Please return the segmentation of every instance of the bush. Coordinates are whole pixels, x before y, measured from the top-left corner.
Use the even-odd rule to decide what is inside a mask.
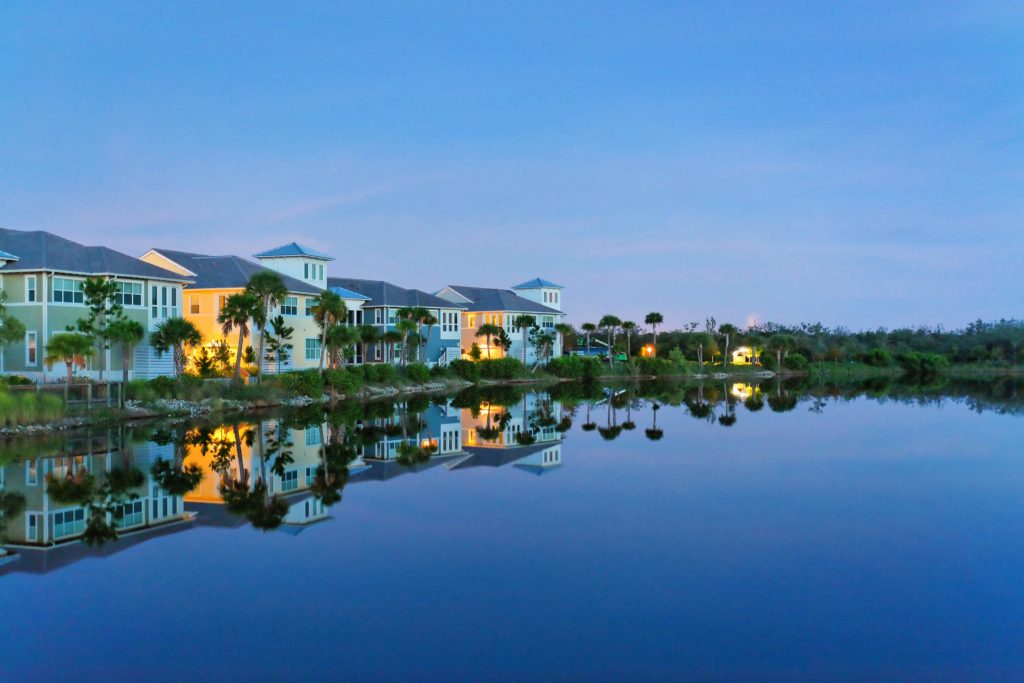
[[[363,384],[364,370],[359,368],[338,368],[327,370],[325,374],[326,383],[336,392],[342,394],[348,394],[360,388]]]
[[[393,365],[387,364],[371,364],[362,366],[363,377],[367,382],[383,384],[395,384],[399,376],[398,371]]]
[[[1,378],[3,383],[9,386],[27,386],[35,384],[34,381],[26,377],[19,375],[5,375]]]
[[[60,418],[63,413],[64,405],[62,397],[49,393],[40,393],[24,391],[15,393],[0,389],[0,422],[11,426],[25,424],[34,424],[50,422]]]
[[[948,360],[940,354],[933,353],[913,352],[909,352],[900,355],[897,360],[900,366],[906,370],[908,374],[915,376],[926,376],[935,375],[944,368],[948,366]]]
[[[804,370],[808,364],[806,357],[799,353],[795,352],[787,355],[784,359],[783,363],[787,368],[795,370]]]
[[[430,370],[424,363],[411,363],[405,369],[405,376],[411,381],[418,384],[424,384],[430,380]]]
[[[581,357],[577,356],[563,356],[561,357],[552,359],[546,366],[545,370],[556,377],[565,378],[581,378],[583,375],[583,363]]]
[[[515,358],[507,357],[504,358],[479,361],[480,377],[490,379],[501,379],[506,380],[521,377],[526,374],[526,369],[522,362]]]
[[[160,376],[149,381],[149,387],[157,398],[172,398],[176,391],[176,382],[174,378],[166,376]]]
[[[867,365],[877,367],[884,367],[891,366],[894,360],[892,354],[883,349],[872,349],[862,355],[861,360]]]
[[[478,363],[462,359],[457,359],[450,364],[450,367],[457,377],[466,381],[475,382],[479,381],[480,377],[480,369]]]
[[[300,395],[318,398],[323,395],[324,379],[319,370],[311,369],[307,370],[287,372],[276,377],[277,383],[283,390]]]
[[[640,374],[651,376],[665,376],[674,374],[677,370],[677,366],[672,361],[665,359],[653,357],[640,357],[637,362],[637,367]]]

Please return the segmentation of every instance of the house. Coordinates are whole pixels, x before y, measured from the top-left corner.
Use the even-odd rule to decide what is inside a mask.
[[[751,365],[759,363],[759,359],[756,355],[755,351],[749,346],[740,346],[731,352],[731,364],[736,365]]]
[[[399,309],[420,307],[428,310],[438,322],[429,328],[423,327],[423,333],[427,338],[422,350],[422,361],[431,366],[438,365],[444,366],[462,356],[461,325],[462,306],[420,290],[404,288],[386,281],[339,277],[329,277],[327,283],[328,288],[339,293],[346,290],[358,293],[366,297],[355,323],[373,325],[382,333],[395,330],[396,316]],[[359,358],[364,362],[394,363],[401,355],[400,347],[390,351],[384,343],[369,344]],[[410,358],[416,358],[415,352],[411,352]]]
[[[23,231],[0,229],[0,286],[6,294],[8,311],[26,326],[25,340],[8,345],[0,354],[0,372],[23,374],[31,378],[45,380],[48,369],[44,363],[46,343],[53,334],[63,332],[89,313],[83,290],[84,280],[91,275],[112,278],[118,285],[117,301],[123,305],[125,316],[142,324],[148,337],[136,347],[130,369],[130,377],[147,378],[173,374],[173,359],[169,353],[159,357],[149,343],[148,336],[164,320],[180,316],[183,286],[192,279],[183,273],[145,262],[106,247],[86,246],[45,231]],[[120,375],[122,352],[115,346],[102,358],[88,357],[83,374],[96,378],[101,367],[109,374]]]
[[[320,361],[321,331],[313,316],[313,311],[326,284],[325,264],[332,258],[296,244],[292,243],[256,255],[258,263],[233,255],[214,256],[166,249],[151,249],[142,256],[141,260],[187,277],[192,280],[184,294],[183,317],[193,322],[202,335],[206,346],[225,341],[234,355],[238,344],[237,332],[225,336],[218,318],[228,296],[243,291],[253,275],[267,270],[279,272],[289,295],[273,309],[272,316],[281,315],[293,330],[291,342],[294,348],[279,369],[264,359],[266,371],[317,368]],[[354,292],[341,292],[350,312],[357,311],[367,298]],[[258,333],[251,329],[251,335],[258,341]],[[251,338],[245,344],[255,345]]]
[[[514,324],[520,315],[533,316],[541,329],[552,334],[555,339],[551,352],[551,358],[562,356],[562,340],[554,327],[566,318],[562,310],[562,286],[538,277],[509,289],[503,289],[450,285],[438,291],[437,296],[462,307],[462,347],[464,354],[468,353],[474,343],[478,345],[484,358],[499,358],[505,355],[492,338],[489,342],[485,337],[477,336],[480,326],[486,324],[492,324],[503,328],[512,341],[507,356],[523,359],[523,331]],[[527,336],[525,358],[528,365],[537,361],[536,350]]]

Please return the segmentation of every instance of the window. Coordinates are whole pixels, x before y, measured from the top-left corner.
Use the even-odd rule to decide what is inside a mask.
[[[198,315],[200,312],[200,303],[198,295],[189,295],[189,304],[190,314],[194,315]]]
[[[285,297],[281,305],[281,315],[298,316],[298,301],[297,297],[291,296],[289,297]]]
[[[310,361],[319,361],[321,354],[321,340],[317,337],[312,338],[306,338],[305,343],[305,360]]]
[[[27,520],[26,537],[27,541],[37,541],[38,537],[39,515],[33,513],[26,516]]]
[[[374,320],[375,324],[379,325],[383,324],[383,319],[384,313],[383,309],[378,308],[374,310]]]
[[[25,359],[26,365],[35,366],[37,363],[37,331],[27,331],[25,337],[26,351],[26,355]]]
[[[305,442],[307,446],[319,445],[321,443],[320,432],[320,428],[316,426],[308,427],[305,431]]]
[[[315,308],[318,304],[318,299],[314,297],[305,297],[305,313],[306,317],[313,317]]]
[[[227,295],[218,295],[217,314],[220,315],[224,308],[226,304],[227,299]]]
[[[304,268],[304,279],[309,279],[309,263],[305,263],[303,264]]]
[[[143,504],[141,500],[136,500],[123,504],[119,509],[115,510],[114,519],[115,526],[119,528],[138,526],[144,523],[143,508]]]
[[[38,460],[31,460],[26,468],[26,484],[34,486],[38,484]]]
[[[54,532],[54,539],[59,539],[80,534],[84,531],[85,525],[85,512],[83,508],[78,508],[70,510],[53,513]]]
[[[281,488],[282,492],[292,491],[298,488],[298,470],[291,470],[283,473],[281,480]]]
[[[324,269],[323,265],[319,265],[318,268],[319,274],[319,278],[317,279],[323,280],[324,278]]]
[[[178,317],[177,300],[177,286],[157,286],[155,285],[151,287],[151,317],[155,319],[164,319]]]
[[[374,347],[374,359],[378,361],[382,360],[382,345],[377,343]]]
[[[37,302],[37,279],[35,275],[26,276],[26,302]]]
[[[394,325],[396,321],[396,313],[395,309],[387,309],[387,319],[389,325]]]
[[[83,281],[66,278],[55,277],[53,280],[53,301],[59,303],[83,303],[84,299],[83,288]]]
[[[142,283],[134,282],[126,282],[116,281],[115,302],[123,306],[130,306],[141,307],[143,304],[142,300],[143,288]]]
[[[305,485],[308,487],[312,485],[315,479],[316,472],[317,468],[308,466],[305,469]]]
[[[467,323],[467,327],[472,328],[476,327],[476,316],[472,314],[471,313],[468,317]]]

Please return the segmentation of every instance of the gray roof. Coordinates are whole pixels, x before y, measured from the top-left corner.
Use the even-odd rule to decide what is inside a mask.
[[[106,247],[85,246],[49,232],[0,229],[0,249],[18,258],[18,261],[5,264],[0,272],[44,270],[79,274],[124,276],[188,282],[190,278],[155,266],[128,255]]]
[[[0,259],[11,261],[16,261],[20,258],[8,252],[0,250]]]
[[[154,251],[195,274],[193,289],[244,288],[254,274],[261,272],[278,272],[240,257],[230,255],[222,256],[211,256],[186,252],[155,248]],[[290,276],[279,273],[289,292],[318,295],[322,290],[317,287]]]
[[[470,311],[507,311],[561,315],[562,312],[520,296],[511,290],[449,285],[449,288],[472,302],[466,305],[466,309]]]
[[[551,288],[564,289],[562,286],[539,277],[512,287],[513,290],[524,289]]]
[[[264,251],[254,255],[257,258],[275,258],[301,256],[333,262],[334,258],[320,251],[301,245],[296,242],[290,242],[290,243]]]
[[[363,295],[371,299],[364,306],[416,307],[435,308],[462,308],[462,306],[420,290],[404,288],[385,281],[337,277],[328,277],[327,282],[329,288],[340,287]]]

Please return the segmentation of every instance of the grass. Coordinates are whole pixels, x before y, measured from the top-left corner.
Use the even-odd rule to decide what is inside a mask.
[[[7,426],[15,426],[51,422],[61,418],[65,413],[63,399],[59,396],[49,393],[38,393],[30,391],[14,392],[4,389],[0,389],[0,421]]]

